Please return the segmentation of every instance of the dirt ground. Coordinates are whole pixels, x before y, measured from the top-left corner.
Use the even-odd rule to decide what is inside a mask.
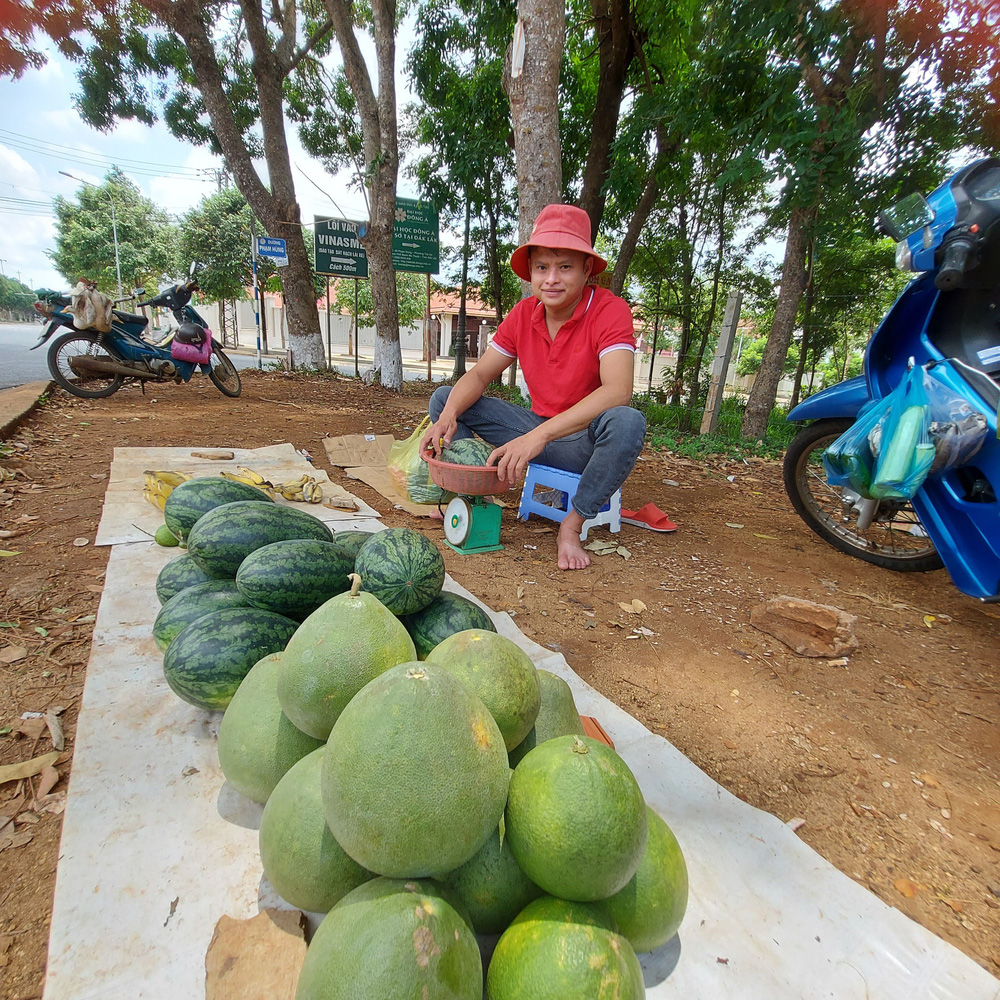
[[[585,572],[561,573],[555,563],[555,534],[546,521],[517,521],[515,492],[503,514],[502,552],[463,557],[440,544],[449,573],[492,608],[511,613],[527,636],[563,654],[575,671],[742,799],[796,825],[801,838],[853,879],[969,955],[993,974],[1000,974],[1000,610],[961,596],[945,573],[897,575],[842,555],[814,537],[789,507],[775,461],[694,462],[647,449],[623,491],[625,507],[654,501],[680,525],[676,533],[662,535],[624,524],[619,540],[629,554],[597,556]],[[66,748],[55,764],[60,780],[46,796],[37,778],[0,785],[0,818],[18,816],[0,832],[0,997],[24,1000],[41,997],[63,805],[89,646],[109,550],[93,545],[114,446],[204,445],[253,448],[287,440],[383,514],[385,524],[413,526],[441,543],[441,525],[394,510],[389,501],[328,465],[321,438],[355,432],[408,434],[425,408],[429,386],[408,386],[404,396],[344,379],[244,371],[244,394],[237,401],[222,397],[211,384],[125,389],[109,400],[82,401],[57,390],[0,449],[0,550],[17,553],[0,558],[0,766],[25,761],[52,750],[54,740],[43,721],[22,720],[22,714],[60,708]],[[750,624],[750,609],[779,594],[831,604],[857,617],[858,650],[846,659],[805,659]],[[638,615],[621,608],[637,599],[646,606]]]

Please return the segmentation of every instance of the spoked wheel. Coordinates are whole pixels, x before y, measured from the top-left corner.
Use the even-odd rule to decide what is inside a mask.
[[[213,343],[211,368],[209,372],[210,379],[224,395],[235,398],[241,394],[242,388],[241,381],[238,371],[219,346]]]
[[[899,571],[925,572],[941,568],[943,564],[911,504],[901,500],[881,500],[869,528],[861,530],[858,523],[859,508],[866,501],[849,488],[835,487],[828,483],[822,459],[824,450],[854,423],[846,418],[818,421],[802,429],[789,446],[784,461],[783,474],[786,491],[795,509],[809,527],[828,543],[845,553],[881,567]]]
[[[47,355],[47,363],[52,377],[57,384],[68,392],[79,397],[91,399],[111,396],[120,389],[126,379],[122,374],[96,372],[83,369],[75,360],[84,356],[95,360],[118,361],[100,343],[99,337],[94,334],[73,331],[62,335],[52,342]]]

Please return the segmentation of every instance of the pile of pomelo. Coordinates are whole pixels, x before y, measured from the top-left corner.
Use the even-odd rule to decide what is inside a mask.
[[[634,775],[614,749],[585,735],[567,682],[536,667],[516,643],[497,634],[479,606],[441,591],[444,564],[432,541],[410,529],[390,529],[359,540],[332,535],[330,556],[339,566],[350,548],[355,570],[341,592],[277,631],[227,696],[219,692],[210,657],[186,652],[222,632],[252,608],[267,617],[260,572],[254,574],[255,602],[233,609],[230,589],[192,584],[211,609],[156,633],[166,643],[165,666],[180,661],[178,694],[205,708],[221,707],[196,690],[201,661],[212,698],[228,701],[219,734],[219,763],[232,787],[263,805],[259,851],[266,876],[279,895],[294,907],[326,915],[310,943],[297,988],[296,1000],[480,1000],[484,986],[483,956],[495,943],[484,979],[488,1000],[638,998],[646,995],[636,953],[656,949],[676,933],[687,903],[687,871],[678,843],[664,821],[646,805]],[[237,568],[234,591],[245,595]]]

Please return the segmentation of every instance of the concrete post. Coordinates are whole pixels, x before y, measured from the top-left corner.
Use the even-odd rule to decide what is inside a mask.
[[[739,290],[730,290],[728,297],[711,374],[711,380],[700,429],[700,434],[707,434],[715,430],[722,401],[726,374],[728,370],[736,329],[739,322],[742,294]]]

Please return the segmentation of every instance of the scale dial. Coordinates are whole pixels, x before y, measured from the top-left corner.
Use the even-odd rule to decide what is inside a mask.
[[[471,527],[471,504],[465,497],[457,496],[450,501],[444,513],[444,531],[445,537],[452,545],[459,546],[465,543],[468,538]]]

